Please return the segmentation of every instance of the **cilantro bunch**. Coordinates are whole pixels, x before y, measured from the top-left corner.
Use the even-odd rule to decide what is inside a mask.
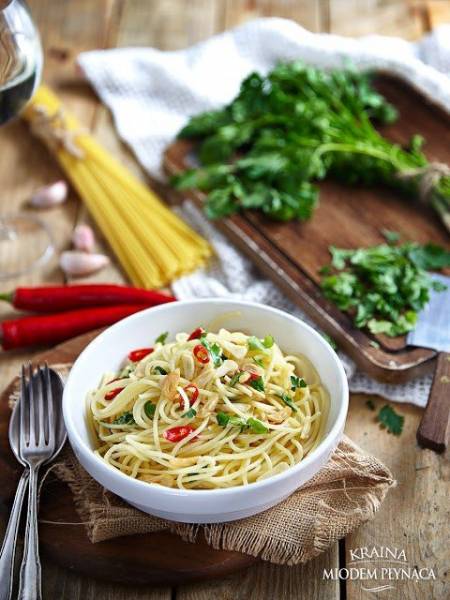
[[[382,333],[392,337],[404,334],[414,329],[418,313],[429,301],[431,289],[441,291],[446,288],[439,282],[433,281],[427,271],[450,266],[450,252],[434,244],[421,245],[410,242],[399,245],[392,243],[353,250],[330,247],[332,258],[331,264],[322,268],[321,286],[325,296],[336,304],[341,310],[350,311],[354,318],[354,324],[359,328],[366,327],[374,334]]]
[[[348,69],[325,71],[296,62],[279,65],[265,76],[253,73],[243,81],[237,97],[224,108],[193,116],[177,137],[196,140],[200,167],[188,170],[172,179],[178,189],[199,189],[207,193],[205,212],[211,218],[225,217],[243,209],[256,209],[273,219],[284,221],[295,219],[305,220],[310,217],[317,202],[318,191],[313,183],[330,175],[350,184],[365,184],[382,183],[417,194],[427,161],[420,149],[423,139],[414,135],[408,150],[388,141],[375,130],[373,121],[381,124],[396,121],[398,111],[372,87],[370,74]],[[444,220],[450,221],[450,177],[443,175],[434,184],[429,200]]]

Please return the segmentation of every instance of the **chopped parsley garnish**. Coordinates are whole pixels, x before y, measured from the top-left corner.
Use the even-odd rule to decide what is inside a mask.
[[[154,415],[156,410],[156,405],[151,402],[152,401],[147,401],[144,406],[144,411],[146,415],[150,418],[153,418]]]
[[[211,344],[207,340],[205,335],[200,338],[201,343],[208,351],[210,355],[214,365],[216,368],[222,364],[222,349],[217,343]]]
[[[395,435],[400,435],[403,430],[404,420],[404,416],[399,414],[389,405],[384,405],[380,410],[377,416],[377,419],[381,425],[387,429],[387,431]]]
[[[337,351],[337,349],[338,347],[336,342],[332,337],[327,334],[323,332],[321,332],[322,337],[325,339],[332,348],[333,350]],[[331,272],[331,268],[330,271],[328,272]]]
[[[242,373],[238,371],[231,379],[229,383],[230,386],[234,386],[238,381],[241,374]]]
[[[113,421],[113,424],[122,425],[131,425],[135,423],[134,417],[132,412],[129,411],[124,413],[118,417]]]
[[[288,406],[295,412],[299,411],[298,410],[292,399],[288,394],[284,393],[279,396],[287,406]]]
[[[231,415],[223,412],[219,412],[216,417],[218,424],[224,427],[231,425],[241,427],[241,429],[245,428],[246,424],[245,420],[241,418],[236,415]]]
[[[330,247],[334,272],[321,278],[321,286],[325,296],[343,310],[351,313],[356,328],[367,327],[372,334],[385,334],[391,337],[402,335],[415,328],[418,312],[429,302],[431,290],[443,291],[444,287],[438,282],[434,282],[426,271],[450,266],[450,251],[431,243],[422,246],[411,241],[400,245],[381,244],[377,246],[352,250]]]
[[[162,375],[167,375],[168,373],[165,369],[160,366],[156,366],[155,365],[154,370],[158,372]]]
[[[255,379],[251,379],[248,383],[251,387],[258,391],[264,392],[265,391],[263,377],[259,377]]]
[[[291,375],[290,379],[291,381],[291,391],[295,391],[298,388],[306,388],[307,386],[306,381],[305,383],[304,379],[294,375]]]
[[[272,346],[274,342],[272,336],[266,336],[263,341],[255,336],[250,336],[248,339],[248,345],[249,349],[254,351],[257,350],[264,353],[267,353],[269,348]]]
[[[155,343],[159,343],[164,344],[169,334],[169,332],[166,332],[162,333],[156,338]]]
[[[244,428],[249,428],[255,433],[266,433],[270,430],[260,421],[252,417],[248,418],[246,421],[240,417],[236,415],[230,415],[220,411],[217,415],[217,420],[218,424],[224,427],[228,426],[228,425],[240,427],[242,431]]]
[[[263,344],[266,348],[270,348],[272,347],[274,343],[274,339],[273,336],[269,335],[267,335],[263,340]]]
[[[190,408],[189,410],[182,415],[182,417],[190,418],[194,418],[197,414],[197,412],[194,408]]]
[[[134,363],[132,364],[126,365],[119,374],[119,378],[128,378],[135,368],[135,364]]]
[[[257,419],[251,417],[247,419],[247,426],[254,432],[260,434],[264,433],[268,433],[269,429],[260,421]]]

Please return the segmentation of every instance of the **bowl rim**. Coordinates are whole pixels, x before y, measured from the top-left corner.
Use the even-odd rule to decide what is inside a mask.
[[[338,356],[331,346],[320,333],[303,320],[282,310],[255,302],[229,298],[203,298],[180,300],[145,309],[129,316],[110,326],[90,342],[83,350],[72,365],[63,391],[63,416],[70,444],[74,447],[77,456],[80,452],[88,462],[92,461],[101,469],[112,476],[118,483],[126,484],[137,491],[152,491],[172,496],[184,497],[243,494],[252,490],[260,490],[273,485],[287,477],[305,469],[315,460],[319,458],[336,446],[344,427],[348,411],[349,401],[349,390],[347,377],[342,364]],[[158,312],[169,310],[173,307],[207,304],[236,304],[249,309],[255,308],[285,318],[298,324],[309,332],[329,354],[336,367],[342,387],[342,401],[334,424],[318,446],[302,460],[284,471],[248,485],[234,486],[226,488],[205,489],[180,489],[156,485],[133,478],[107,463],[92,450],[80,435],[72,419],[69,406],[72,381],[76,375],[75,368],[84,355],[102,344],[104,338],[108,336],[112,330],[126,329],[129,323],[146,317],[148,313],[157,316]]]

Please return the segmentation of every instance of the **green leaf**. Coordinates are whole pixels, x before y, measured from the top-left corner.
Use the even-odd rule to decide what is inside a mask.
[[[412,261],[419,267],[426,270],[438,270],[450,266],[450,251],[449,251],[438,245],[433,243],[429,243],[423,246],[415,245],[411,248],[409,255]]]
[[[169,332],[166,332],[162,333],[156,338],[155,343],[159,343],[164,344],[169,334]]]
[[[291,375],[290,379],[291,381],[291,391],[295,391],[298,388],[305,388],[308,386],[307,385],[304,379],[299,377],[295,375]]]
[[[206,192],[205,213],[211,218],[222,218],[242,210],[258,210],[271,219],[282,221],[309,219],[316,205],[318,192],[314,182],[332,176],[349,184],[371,185],[381,183],[419,195],[421,177],[403,178],[399,174],[426,167],[428,163],[420,148],[422,140],[417,136],[412,137],[409,150],[379,135],[373,123],[391,123],[397,119],[397,110],[374,87],[371,74],[346,67],[333,70],[324,70],[294,61],[279,64],[267,74],[252,73],[242,81],[238,94],[225,107],[193,116],[177,136],[194,140],[199,167],[191,169],[172,179],[173,184],[182,189],[198,189]],[[442,177],[432,185],[437,208],[446,211],[449,196],[447,179]]]
[[[258,379],[253,379],[248,382],[251,387],[258,391],[264,392],[265,391],[263,378],[261,377],[256,378]]]
[[[224,427],[228,426],[228,425],[241,427],[239,428],[243,429],[247,426],[246,421],[236,415],[232,415],[224,412],[219,412],[216,417],[218,424]]]
[[[124,425],[130,425],[135,424],[135,421],[132,412],[125,412],[114,420],[113,419],[113,424]]]
[[[377,418],[381,425],[387,429],[391,433],[395,435],[400,435],[403,429],[404,421],[404,416],[398,414],[390,405],[384,405],[380,410],[377,416]]]
[[[394,244],[399,241],[401,235],[397,232],[385,229],[384,228],[381,232],[384,237],[389,244]]]
[[[222,349],[217,343],[211,344],[206,338],[206,334],[205,336],[201,335],[200,340],[201,344],[207,349],[210,355],[212,361],[215,367],[219,367],[222,363]]]
[[[151,402],[152,401],[147,401],[144,406],[144,411],[146,415],[150,418],[153,418],[154,415],[156,410],[156,405]]]
[[[239,370],[231,379],[229,383],[229,385],[233,387],[238,381],[241,374],[241,373]]]
[[[197,414],[197,412],[194,408],[190,408],[189,410],[182,415],[182,417],[190,418],[194,418]]]
[[[273,346],[274,342],[274,340],[273,336],[269,335],[267,335],[263,340],[263,344],[265,348],[270,348]]]
[[[255,357],[253,357],[253,361],[257,364],[263,368],[264,368],[264,364],[262,360]]]
[[[168,372],[163,368],[160,366],[156,366],[155,365],[154,370],[158,372],[162,375],[167,375]]]
[[[249,349],[252,351],[259,351],[264,353],[268,353],[269,348],[274,344],[272,336],[266,336],[263,341],[255,336],[250,336],[247,341]],[[265,342],[266,341],[271,345],[266,345]]]
[[[353,250],[342,249],[331,247],[332,264],[336,272],[323,276],[321,284],[324,295],[341,309],[350,313],[357,328],[367,327],[372,334],[384,334],[391,337],[402,335],[414,329],[418,313],[429,301],[431,288],[442,292],[442,286],[435,285],[425,269],[446,265],[450,260],[450,252],[432,244],[421,245],[411,242],[400,245],[390,245],[386,244]]]
[[[267,433],[270,431],[269,430],[262,422],[257,419],[251,417],[247,419],[247,425],[254,433],[261,434]]]
[[[298,412],[298,410],[295,404],[292,399],[288,394],[284,393],[279,396],[287,406],[289,406],[294,412]]]

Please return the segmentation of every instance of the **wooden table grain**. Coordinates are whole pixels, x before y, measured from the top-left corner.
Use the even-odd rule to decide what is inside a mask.
[[[405,431],[397,439],[380,430],[366,404],[367,396],[352,395],[347,432],[364,450],[374,453],[390,467],[398,481],[375,518],[316,559],[303,566],[281,567],[264,563],[222,580],[183,586],[176,589],[157,589],[125,587],[84,578],[43,560],[44,600],[339,600],[361,600],[377,597],[366,590],[362,580],[334,581],[323,578],[324,570],[350,566],[356,548],[386,547],[404,549],[409,564],[434,569],[435,579],[399,582],[391,589],[377,595],[384,600],[444,600],[450,598],[449,563],[449,455],[439,456],[416,447],[415,435],[422,410],[410,405],[396,406],[405,417]],[[84,124],[92,130],[99,140],[139,176],[143,175],[130,153],[117,139],[108,113],[82,79],[75,65],[76,54],[89,49],[133,45],[148,45],[166,49],[182,48],[222,30],[259,16],[279,16],[293,19],[311,30],[356,35],[380,33],[415,39],[432,26],[450,19],[450,3],[444,0],[79,0],[28,0],[45,46],[45,77]],[[0,213],[24,209],[32,191],[42,184],[56,180],[61,174],[54,161],[20,122],[14,122],[0,130]],[[69,246],[71,233],[78,222],[89,222],[89,217],[74,193],[67,203],[43,214],[54,234],[58,253]],[[58,283],[64,280],[55,257],[45,268],[7,283],[12,286],[23,284]],[[5,385],[31,355],[28,351],[14,351],[0,357],[1,386]],[[86,281],[126,281],[113,259],[110,267]],[[3,305],[0,309],[1,319],[15,312]],[[99,249],[110,252],[99,236]],[[1,523],[3,529],[7,515],[3,509]],[[385,401],[374,399],[378,407]],[[7,285],[3,283],[0,291],[6,291]]]

